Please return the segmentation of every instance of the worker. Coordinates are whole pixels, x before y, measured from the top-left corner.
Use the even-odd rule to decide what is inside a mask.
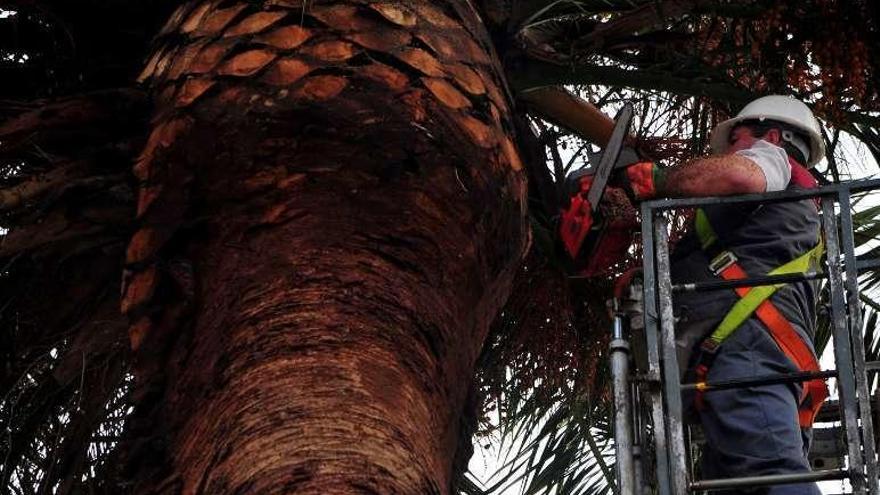
[[[618,171],[613,181],[624,187],[636,201],[657,197],[703,197],[814,188],[817,182],[807,170],[824,157],[824,145],[819,124],[806,104],[787,96],[773,95],[760,98],[746,105],[737,116],[718,125],[710,136],[713,155],[663,169],[646,161]],[[818,369],[812,341],[816,321],[817,287],[813,281],[787,284],[763,302],[748,289],[694,292],[674,296],[677,350],[686,381],[712,382]],[[695,398],[683,397],[686,407],[691,405],[706,435],[701,478],[709,479],[809,472],[808,456],[812,421],[827,392],[823,382],[816,380],[804,383],[768,385],[696,394]],[[673,284],[766,275],[771,272],[804,272],[817,262],[822,250],[819,214],[814,199],[793,202],[758,204],[719,204],[698,209],[693,225],[674,249],[670,262]],[[820,493],[815,483],[801,483],[730,492],[778,495]],[[749,298],[757,310],[751,311],[743,301]]]

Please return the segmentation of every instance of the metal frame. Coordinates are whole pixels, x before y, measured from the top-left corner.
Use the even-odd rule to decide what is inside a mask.
[[[644,312],[645,331],[648,365],[645,382],[648,389],[649,405],[651,409],[651,421],[653,425],[655,468],[658,495],[672,495],[669,475],[670,469],[666,445],[667,440],[664,398],[661,382],[659,340],[659,316],[655,278],[656,268],[653,242],[643,242]],[[654,214],[645,215],[643,210],[641,227],[643,239],[653,239],[654,223]]]
[[[860,260],[855,257],[851,208],[851,193],[880,189],[880,180],[862,180],[829,185],[810,190],[788,191],[727,197],[664,199],[641,203],[643,251],[645,333],[649,367],[636,385],[639,390],[633,397],[646,397],[650,407],[655,456],[656,490],[659,495],[684,495],[692,491],[847,478],[851,479],[854,494],[879,495],[877,458],[866,369],[877,367],[879,363],[866,363],[861,332],[861,318],[857,275],[859,271],[878,266],[880,260]],[[758,476],[717,480],[689,480],[680,391],[694,386],[680,383],[674,343],[674,320],[672,312],[672,297],[676,292],[699,290],[716,290],[741,286],[751,286],[826,278],[831,292],[832,319],[836,369],[819,373],[824,377],[837,376],[840,396],[840,411],[848,442],[848,468],[839,470],[830,470],[788,475]],[[667,222],[661,213],[677,208],[755,202],[768,203],[800,200],[821,197],[828,265],[825,273],[755,277],[741,281],[723,281],[673,286],[671,282]],[[805,381],[813,377],[802,373],[711,384],[715,389],[769,383]],[[838,237],[838,219],[834,209],[834,202],[840,203],[841,240]],[[648,488],[651,484],[637,481],[636,485]],[[639,407],[629,409],[638,415]]]
[[[861,330],[862,325],[861,308],[859,301],[858,275],[859,269],[857,259],[854,252],[854,230],[852,218],[851,193],[849,190],[840,190],[838,197],[840,208],[840,220],[842,224],[841,234],[845,248],[845,259],[846,289],[848,296],[848,308],[854,363],[854,368],[858,371],[856,378],[858,409],[859,418],[863,418],[861,425],[863,449],[865,457],[867,492],[873,495],[880,494],[880,478],[878,478],[878,464],[876,458],[876,450],[870,392],[867,376],[868,367],[865,361],[863,336]]]
[[[612,391],[615,414],[614,419],[616,465],[618,485],[621,493],[636,493],[635,449],[633,407],[630,385],[628,379],[630,372],[630,348],[629,343],[624,337],[623,318],[617,313],[613,319],[612,341],[610,343],[610,365],[612,380]]]

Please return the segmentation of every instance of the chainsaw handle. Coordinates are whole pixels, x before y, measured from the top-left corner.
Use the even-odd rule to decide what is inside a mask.
[[[561,88],[554,86],[547,86],[524,91],[518,95],[519,99],[527,103],[530,109],[549,121],[572,130],[589,141],[603,148],[605,147],[611,136],[615,122],[591,103],[575,96]]]

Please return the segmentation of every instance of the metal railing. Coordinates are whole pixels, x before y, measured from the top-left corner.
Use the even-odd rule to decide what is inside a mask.
[[[631,418],[639,415],[640,408],[645,410],[644,419],[652,428],[633,428],[632,423],[618,427],[632,430],[627,438],[628,473],[619,473],[621,478],[633,479],[639,473],[654,472],[654,481],[640,480],[625,485],[637,488],[620,491],[621,495],[652,493],[648,486],[653,484],[660,495],[684,495],[690,492],[836,479],[850,479],[853,494],[879,495],[877,458],[866,370],[879,367],[880,363],[865,363],[858,281],[858,272],[880,266],[880,260],[858,259],[855,254],[851,198],[854,193],[880,189],[880,180],[864,180],[828,185],[815,189],[724,197],[653,200],[641,203],[643,253],[645,343],[648,364],[632,382],[630,394],[640,403],[629,409]],[[672,300],[676,293],[774,284],[817,279],[826,279],[831,297],[831,321],[836,369],[812,373],[793,373],[706,384],[709,389],[725,389],[775,383],[802,382],[818,377],[837,379],[840,413],[847,446],[847,467],[803,473],[705,480],[696,480],[689,471],[681,392],[693,388],[695,384],[681,383],[675,348],[675,327]],[[785,202],[817,197],[821,200],[822,223],[828,260],[824,273],[764,276],[732,281],[723,280],[699,283],[671,284],[668,223],[663,213],[669,210],[723,204]],[[653,456],[645,455],[649,437],[653,438]],[[835,203],[839,204],[839,234]],[[619,341],[620,331],[616,328],[615,339]]]

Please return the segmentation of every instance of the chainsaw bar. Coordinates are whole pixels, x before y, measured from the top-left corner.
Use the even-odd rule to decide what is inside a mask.
[[[593,211],[597,211],[598,204],[601,200],[609,177],[623,149],[625,140],[628,134],[633,115],[633,108],[631,104],[626,104],[618,113],[615,119],[615,126],[599,162],[596,166],[593,180],[587,194],[587,199]]]

